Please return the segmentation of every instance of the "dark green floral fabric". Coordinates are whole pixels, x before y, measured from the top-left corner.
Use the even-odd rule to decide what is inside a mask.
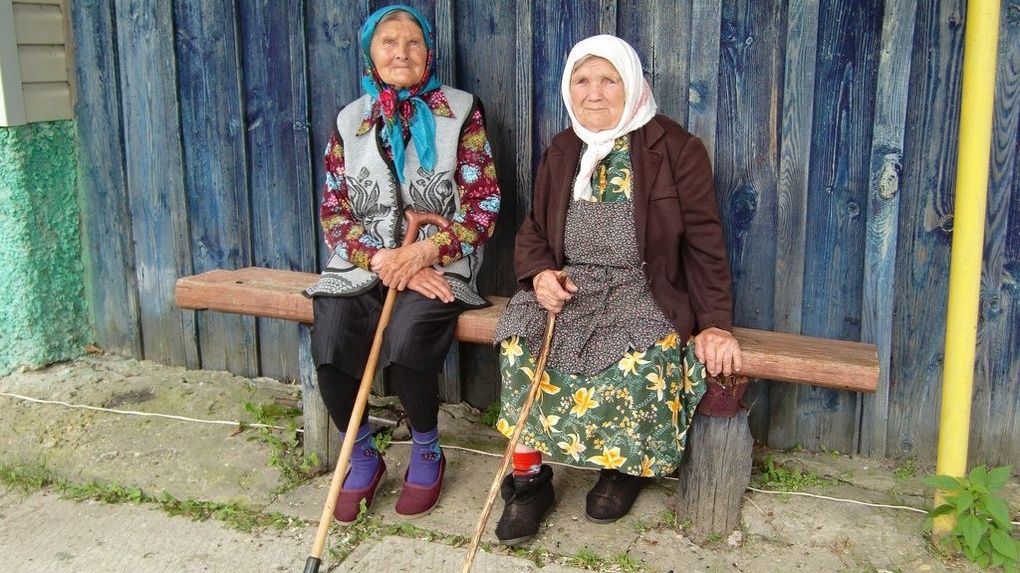
[[[693,340],[681,346],[674,332],[645,350],[626,353],[616,364],[597,375],[589,377],[566,374],[547,367],[540,380],[540,390],[521,435],[521,443],[540,451],[551,460],[579,467],[615,469],[627,474],[654,477],[671,474],[680,463],[686,444],[688,428],[696,407],[706,388],[705,366],[695,357]],[[502,411],[496,428],[507,437],[512,436],[534,376],[535,359],[524,342],[514,336],[500,343],[500,362],[503,379]]]

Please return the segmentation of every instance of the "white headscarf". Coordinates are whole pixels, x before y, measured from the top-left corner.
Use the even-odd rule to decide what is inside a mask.
[[[572,49],[565,64],[561,84],[561,91],[575,134],[588,145],[581,158],[579,170],[573,189],[573,200],[589,200],[592,194],[591,178],[599,161],[609,154],[617,138],[639,128],[647,123],[654,117],[657,107],[650,87],[643,75],[640,59],[635,50],[625,41],[612,35],[596,35],[578,42]],[[625,103],[620,121],[615,128],[596,132],[589,131],[580,124],[572,110],[570,92],[570,77],[577,62],[588,56],[596,56],[611,62],[623,80],[625,95]]]

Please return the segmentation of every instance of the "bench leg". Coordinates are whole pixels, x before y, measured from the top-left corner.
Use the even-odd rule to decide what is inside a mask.
[[[454,404],[462,402],[460,372],[460,361],[459,344],[455,339],[451,345],[450,349],[445,360],[444,369],[439,378],[439,394],[441,402]]]
[[[699,412],[690,426],[685,459],[680,468],[676,509],[678,522],[690,521],[692,538],[699,543],[706,541],[714,534],[725,536],[740,527],[742,498],[751,478],[753,440],[750,433],[747,410],[742,409],[732,417],[707,416]]]
[[[315,454],[319,461],[320,469],[328,471],[333,468],[342,444],[336,426],[332,422],[327,411],[319,390],[315,365],[311,353],[310,326],[300,323],[298,354],[300,379],[302,394],[302,407],[304,427],[303,446],[305,455]]]

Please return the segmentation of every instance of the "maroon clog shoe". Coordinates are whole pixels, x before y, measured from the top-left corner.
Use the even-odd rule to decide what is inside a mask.
[[[433,484],[426,486],[407,482],[407,473],[405,472],[403,487],[395,507],[396,513],[406,518],[416,518],[427,514],[436,506],[441,493],[446,462],[443,454],[440,459],[440,466],[437,478]]]
[[[345,524],[349,524],[355,521],[359,515],[361,499],[365,499],[366,511],[371,507],[377,488],[383,480],[386,473],[386,464],[380,455],[378,466],[371,482],[365,488],[353,490],[341,489],[333,514],[336,521]]]

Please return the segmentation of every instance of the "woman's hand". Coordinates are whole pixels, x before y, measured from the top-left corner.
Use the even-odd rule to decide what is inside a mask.
[[[445,303],[449,303],[453,302],[455,298],[453,294],[452,288],[443,276],[443,272],[427,266],[411,277],[408,285],[408,289],[415,291],[430,299],[438,299]]]
[[[404,290],[408,287],[411,280],[419,271],[434,264],[438,260],[439,248],[429,240],[423,240],[411,244],[393,249],[380,249],[373,257],[370,264],[370,269],[378,274],[383,283],[387,286],[399,290]]]
[[[564,303],[572,298],[572,293],[577,292],[578,288],[574,282],[567,275],[563,274],[563,282],[560,281],[561,272],[548,269],[535,275],[532,279],[532,286],[539,304],[548,312],[557,314],[562,310]]]
[[[725,376],[740,372],[742,365],[742,354],[739,344],[731,332],[715,327],[711,327],[702,331],[695,336],[695,353],[698,359],[704,363],[710,375],[717,376],[721,373]]]

